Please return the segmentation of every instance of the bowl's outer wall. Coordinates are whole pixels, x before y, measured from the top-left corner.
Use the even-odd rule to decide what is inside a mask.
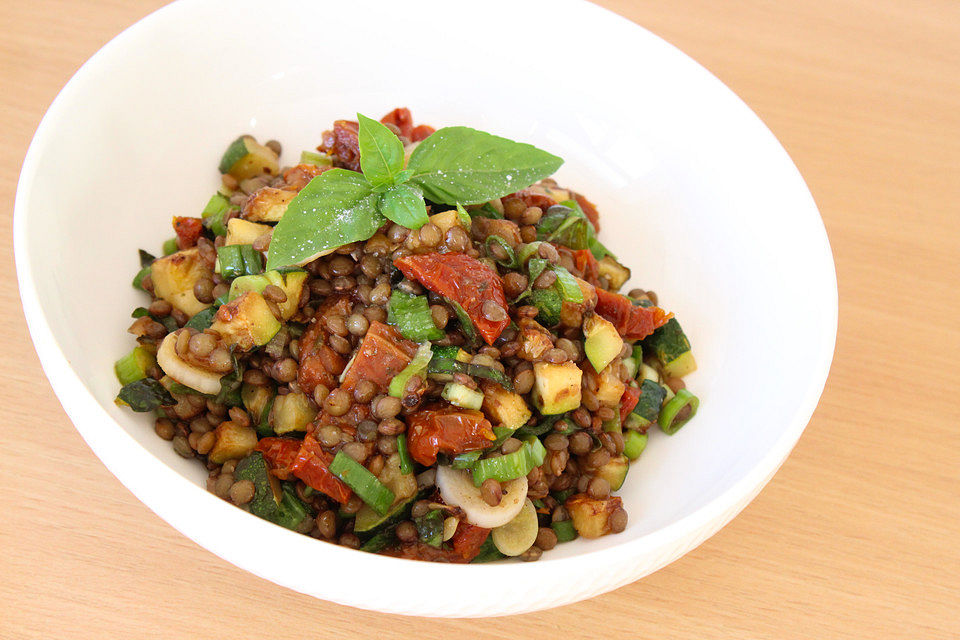
[[[789,157],[753,113],[715,78],[670,45],[616,15],[583,2],[487,2],[482,12],[461,3],[419,2],[415,12],[398,3],[276,3],[269,13],[252,2],[236,2],[228,13],[213,0],[180,0],[125,31],[90,60],[64,89],[44,118],[25,161],[16,203],[15,232],[18,274],[28,322],[45,370],[62,404],[94,451],[140,499],[185,534],[231,562],[293,589],[353,606],[417,615],[468,616],[519,613],[589,597],[638,578],[673,560],[716,531],[753,497],[786,457],[815,408],[829,368],[836,332],[837,295],[832,256],[816,206]],[[366,555],[298,536],[243,513],[201,490],[205,473],[200,464],[180,458],[153,433],[150,419],[116,408],[112,362],[131,347],[129,311],[145,302],[130,286],[139,247],[157,252],[174,215],[197,215],[217,184],[216,163],[225,145],[240,132],[283,141],[287,164],[318,143],[322,129],[357,110],[375,117],[398,105],[410,106],[418,123],[468,125],[536,144],[567,159],[556,178],[596,201],[602,214],[602,240],[634,271],[631,285],[656,289],[664,306],[678,315],[693,343],[700,368],[687,382],[702,400],[699,416],[672,438],[655,432],[641,462],[633,466],[621,494],[631,517],[624,534],[559,546],[538,563],[467,567],[437,566]],[[436,590],[429,603],[387,581],[367,581],[365,568],[418,580],[471,576],[457,590]],[[530,23],[561,33],[576,25],[580,46],[544,47],[524,35]],[[311,24],[365,24],[360,45],[355,30],[318,29]],[[510,47],[465,47],[464,42],[488,40],[491,33]],[[413,37],[424,15],[431,15],[430,37]],[[337,583],[321,578],[337,569]]]

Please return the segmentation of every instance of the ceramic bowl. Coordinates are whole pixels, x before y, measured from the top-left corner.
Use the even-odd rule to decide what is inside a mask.
[[[15,208],[16,263],[24,310],[44,369],[64,408],[88,444],[120,481],[163,519],[211,552],[261,577],[318,598],[385,612],[431,616],[487,616],[528,612],[588,598],[641,578],[683,555],[721,528],[759,492],[795,445],[816,406],[831,364],[837,323],[837,288],[831,252],[818,210],[794,164],[768,129],[733,92],[687,56],[641,27],[596,6],[580,1],[394,2],[278,2],[180,0],[128,28],[92,57],[66,85],[42,119],[22,168]],[[203,465],[182,458],[154,434],[150,418],[116,407],[113,361],[131,348],[130,311],[144,300],[130,285],[140,246],[157,252],[174,215],[197,215],[218,183],[217,162],[226,144],[241,132],[282,140],[288,165],[338,118],[385,113],[397,105],[410,107],[417,121],[439,126],[464,124],[537,145],[566,159],[556,179],[595,200],[602,215],[602,239],[633,271],[632,285],[655,290],[690,335],[700,369],[686,380],[702,401],[698,417],[672,437],[655,432],[620,493],[631,518],[625,533],[560,545],[537,562],[449,566],[382,557],[324,543],[260,520],[205,492]]]

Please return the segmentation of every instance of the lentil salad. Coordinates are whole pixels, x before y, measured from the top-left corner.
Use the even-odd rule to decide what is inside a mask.
[[[376,122],[359,114],[356,121],[337,120],[314,151],[303,151],[297,164],[280,169],[281,145],[244,135],[229,145],[220,163],[221,185],[199,217],[176,217],[161,258],[140,250],[141,267],[132,284],[150,296],[150,303],[133,311],[136,348],[116,362],[120,403],[140,412],[156,412],[155,430],[180,455],[206,464],[209,491],[262,518],[327,542],[405,558],[445,562],[484,562],[511,556],[532,562],[561,542],[622,532],[629,517],[615,494],[647,444],[647,431],[655,425],[670,436],[694,416],[699,404],[682,379],[697,367],[687,338],[676,319],[659,307],[655,292],[636,289],[620,294],[631,273],[599,240],[600,216],[592,202],[550,178],[563,161],[540,149],[464,127],[415,126],[409,110],[398,107]]]

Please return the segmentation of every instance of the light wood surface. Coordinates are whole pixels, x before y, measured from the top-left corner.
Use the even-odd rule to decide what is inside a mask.
[[[790,458],[761,495],[731,524],[686,557],[640,582],[589,601],[546,612],[492,620],[430,621],[354,610],[301,596],[239,570],[192,543],[139,503],[100,463],[73,429],[43,375],[26,332],[13,273],[11,219],[16,178],[30,138],[46,107],[77,67],[117,32],[162,4],[160,0],[0,1],[0,213],[3,217],[0,340],[3,356],[0,395],[0,638],[298,638],[313,637],[616,638],[960,638],[960,293],[960,4],[953,0],[691,0],[601,1],[680,47],[726,82],[763,118],[793,156],[821,209],[836,257],[840,291],[840,332],[833,369],[818,411]]]

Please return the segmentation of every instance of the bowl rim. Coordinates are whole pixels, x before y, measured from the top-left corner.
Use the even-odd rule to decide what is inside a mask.
[[[109,415],[74,371],[56,339],[39,301],[28,243],[30,197],[41,153],[48,145],[58,124],[67,116],[64,106],[78,92],[103,59],[127,44],[155,22],[206,0],[177,0],[141,18],[108,41],[73,74],[48,107],[29,145],[17,183],[13,220],[15,264],[20,295],[29,332],[44,371],[66,414],[89,446],[116,478],[157,515],[207,550],[241,568],[283,586],[342,604],[393,613],[438,616],[502,615],[536,610],[573,602],[611,590],[655,571],[706,540],[742,510],[771,478],[792,450],[816,409],[826,383],[834,355],[838,323],[838,294],[835,264],[823,221],[815,202],[797,167],[771,131],[743,100],[695,60],[662,38],[617,13],[583,0],[553,0],[551,6],[588,8],[640,30],[717,82],[752,115],[782,153],[802,190],[797,195],[809,201],[803,207],[814,215],[821,238],[821,285],[832,305],[822,311],[822,320],[815,351],[815,371],[802,391],[800,407],[784,425],[782,434],[753,468],[721,494],[690,513],[666,525],[612,547],[587,551],[568,558],[544,559],[537,563],[498,563],[491,565],[451,565],[417,562],[418,573],[441,575],[458,579],[496,571],[505,582],[537,571],[558,577],[589,568],[611,567],[656,548],[663,557],[652,567],[625,573],[589,589],[558,594],[551,600],[486,613],[467,606],[461,611],[442,611],[391,604],[374,605],[359,592],[317,594],[267,566],[251,562],[235,549],[223,549],[208,530],[239,526],[294,546],[313,539],[276,526],[233,507],[194,484],[144,448]],[[355,566],[360,573],[390,565],[411,572],[411,561],[364,553],[327,543],[316,552]],[[159,496],[150,486],[163,486],[173,493],[190,495],[220,526],[194,522],[170,500]],[[532,0],[544,4],[551,0]]]

